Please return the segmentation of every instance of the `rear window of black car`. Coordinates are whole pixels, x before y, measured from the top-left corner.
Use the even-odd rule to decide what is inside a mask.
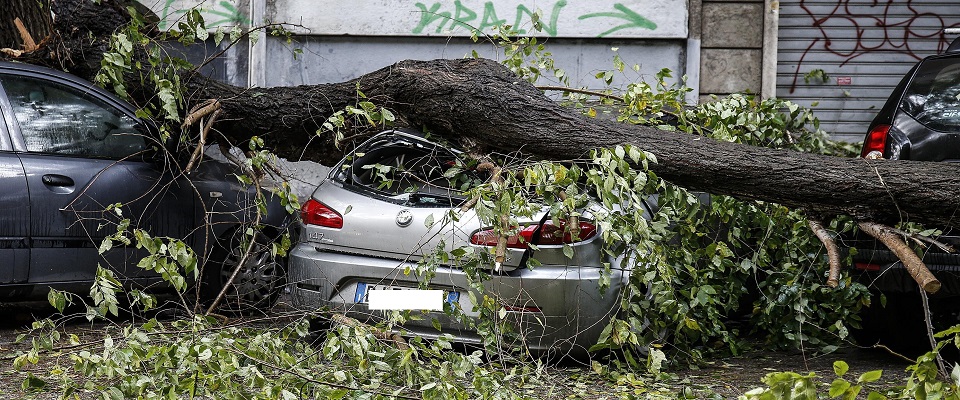
[[[935,58],[926,60],[920,65],[901,102],[901,108],[919,122],[931,129],[942,131],[960,131],[960,57],[948,57],[946,58]]]

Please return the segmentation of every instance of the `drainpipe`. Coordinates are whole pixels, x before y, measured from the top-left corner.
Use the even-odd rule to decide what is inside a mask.
[[[266,87],[266,74],[267,44],[266,36],[262,30],[259,30],[250,34],[248,41],[248,87]],[[249,0],[250,20],[250,30],[263,25],[267,0]]]
[[[765,1],[764,12],[764,24],[762,56],[761,97],[766,98],[776,97],[777,82],[777,62],[778,40],[779,12],[779,0],[769,0]]]
[[[687,79],[686,84],[691,90],[685,94],[685,102],[688,104],[699,104],[700,62],[701,40],[698,38],[688,38],[686,45],[686,63],[685,67]]]
[[[693,90],[685,94],[685,102],[688,104],[699,104],[700,86],[701,56],[702,6],[702,0],[688,0],[688,37],[686,41],[685,68],[685,74],[687,77],[686,85]]]

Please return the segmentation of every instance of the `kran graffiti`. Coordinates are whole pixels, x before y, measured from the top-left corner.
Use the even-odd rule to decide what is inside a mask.
[[[488,1],[483,4],[482,10],[468,7],[458,0],[453,2],[451,10],[448,3],[435,2],[429,6],[423,3],[414,3],[420,14],[420,20],[412,30],[413,34],[421,34],[433,27],[434,33],[452,32],[458,30],[483,32],[490,28],[512,22],[512,27],[520,34],[527,33],[522,24],[533,19],[534,12],[524,4],[519,4],[513,9],[508,10],[498,9],[493,1]],[[577,17],[580,21],[596,18],[611,18],[626,21],[596,36],[603,37],[622,30],[635,29],[656,30],[658,25],[619,2],[613,5],[614,11],[604,11],[590,12]],[[546,20],[541,19],[541,30],[549,36],[556,37],[560,30],[558,23],[561,13],[568,4],[567,0],[561,0],[553,3]],[[514,17],[510,20],[500,16]]]
[[[580,16],[578,20],[585,20],[591,18],[596,18],[600,17],[621,19],[628,22],[620,25],[619,25],[599,35],[599,37],[603,37],[623,29],[638,28],[653,30],[657,28],[656,24],[639,14],[626,7],[622,4],[618,3],[613,6],[619,12],[604,12],[592,13]]]

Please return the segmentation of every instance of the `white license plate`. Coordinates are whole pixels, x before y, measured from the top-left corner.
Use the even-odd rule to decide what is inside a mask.
[[[370,290],[419,290],[416,288],[380,284],[366,283],[362,282],[358,284],[354,299],[355,303],[359,303],[368,304],[368,294]],[[459,302],[460,292],[452,291],[444,291],[444,301],[451,304],[455,304]]]

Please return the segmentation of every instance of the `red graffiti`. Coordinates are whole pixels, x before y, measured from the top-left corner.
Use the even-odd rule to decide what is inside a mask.
[[[918,60],[931,53],[926,49],[918,55],[910,45],[916,45],[916,40],[936,38],[937,52],[943,52],[950,42],[942,30],[946,28],[957,27],[960,23],[948,25],[940,15],[934,12],[922,10],[922,5],[914,4],[913,0],[883,1],[876,0],[869,4],[860,3],[850,4],[851,0],[839,0],[829,13],[824,16],[815,15],[805,0],[800,0],[800,7],[813,21],[812,26],[819,30],[821,36],[814,39],[802,54],[797,65],[790,91],[794,92],[804,59],[809,52],[818,46],[842,59],[840,67],[860,56],[877,51],[891,52],[908,55]]]

